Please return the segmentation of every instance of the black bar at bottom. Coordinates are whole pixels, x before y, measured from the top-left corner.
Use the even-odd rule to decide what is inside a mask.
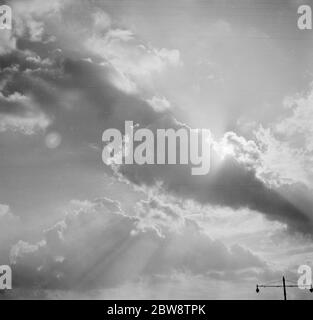
[[[9,300],[5,301],[0,301],[0,310],[8,310],[10,315],[20,314],[25,318],[36,318],[45,319],[47,315],[51,319],[63,319],[67,317],[71,319],[75,317],[90,319],[169,319],[216,319],[221,316],[252,319],[260,317],[268,318],[276,315],[281,317],[284,314],[291,316],[291,314],[298,315],[306,311],[309,315],[313,305],[308,301],[234,301],[176,300],[158,300],[156,301],[144,300],[127,301],[123,300],[117,301],[65,300],[61,301],[53,300],[46,301],[24,300]]]

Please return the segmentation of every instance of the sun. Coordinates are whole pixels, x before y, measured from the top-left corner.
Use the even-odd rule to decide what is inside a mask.
[[[234,146],[230,144],[225,142],[223,142],[215,144],[214,149],[217,154],[221,159],[222,160],[226,159],[224,158],[230,155],[234,155],[235,149],[234,151]]]

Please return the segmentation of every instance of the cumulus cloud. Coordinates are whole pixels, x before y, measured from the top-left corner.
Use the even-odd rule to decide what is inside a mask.
[[[252,141],[247,141],[243,137],[239,137],[233,133],[226,133],[224,137],[220,142],[216,140],[212,157],[211,170],[209,174],[204,176],[190,176],[190,167],[181,165],[169,166],[171,165],[145,165],[141,166],[135,165],[123,165],[119,167],[119,173],[136,185],[155,188],[161,193],[169,193],[183,199],[189,199],[194,200],[202,204],[209,204],[230,207],[233,209],[244,208],[248,208],[265,214],[267,218],[277,220],[288,224],[290,230],[311,233],[312,229],[312,222],[310,216],[311,212],[306,212],[299,208],[283,196],[275,189],[258,177],[258,171],[261,163],[260,152],[257,145]]]
[[[166,233],[180,230],[185,223],[185,218],[186,212],[178,205],[172,202],[168,202],[164,201],[159,197],[151,197],[147,200],[142,200],[137,203],[136,208],[136,215],[139,219],[136,225],[138,231],[142,230],[143,231],[151,229],[155,230],[158,235],[163,237],[165,231]],[[134,235],[136,232],[134,230]]]
[[[152,98],[147,100],[147,101],[152,107],[155,111],[160,112],[168,110],[171,106],[170,102],[164,97],[160,97],[154,96]]]
[[[128,93],[133,93],[141,86],[138,81],[144,77],[149,77],[171,66],[176,66],[180,64],[180,56],[178,50],[158,49],[139,40],[131,31],[113,26],[111,19],[103,10],[92,10],[83,2],[72,12],[73,4],[70,0],[63,3],[54,1],[41,7],[37,1],[16,1],[13,8],[16,14],[15,36],[22,41],[23,47],[16,51],[1,56],[0,65],[3,71],[0,84],[4,106],[0,108],[1,120],[1,131],[10,130],[31,134],[42,131],[55,124],[58,130],[67,130],[69,125],[80,126],[82,130],[79,135],[89,135],[88,129],[79,124],[82,117],[87,117],[93,120],[101,114],[97,131],[98,136],[94,136],[92,143],[98,140],[101,120],[109,113],[120,118],[125,107],[130,110],[122,117],[135,118],[146,118],[147,123],[152,113],[148,111],[139,116],[138,109],[145,108],[149,109],[150,105],[142,101],[140,95],[129,97]],[[87,17],[83,22],[78,21],[74,11],[80,8]],[[64,115],[59,119],[60,110],[77,109],[79,113]],[[25,97],[25,101],[7,101],[16,94]],[[50,36],[57,37],[62,45],[46,42]],[[67,24],[66,32],[60,30],[59,20],[65,19]],[[77,36],[77,30],[80,30],[81,41],[73,43]],[[162,107],[167,105],[167,101],[163,99],[157,104]],[[72,46],[78,44],[77,50],[72,53]],[[85,30],[94,30],[92,36]],[[87,41],[94,41],[91,46]],[[26,98],[31,102],[26,105]],[[94,88],[92,94],[90,88]],[[162,112],[159,106],[158,111]]]
[[[217,240],[212,240],[206,235],[200,232],[194,224],[187,224],[182,232],[169,234],[166,240],[167,243],[163,250],[159,250],[147,267],[148,272],[156,273],[167,274],[172,270],[177,270],[190,272],[194,274],[200,274],[204,275],[211,271],[226,271],[253,268],[266,268],[265,264],[261,259],[242,247],[237,245],[228,248],[221,242]]]
[[[313,117],[312,105],[313,101],[313,91],[311,88],[307,93],[285,98],[284,105],[289,114],[278,121],[273,123],[269,128],[261,128],[256,131],[256,138],[262,149],[261,157],[262,163],[262,167],[259,175],[269,179],[279,184],[288,184],[301,183],[312,189],[313,174],[312,171],[312,155],[313,147],[312,143],[313,133],[311,124]]]
[[[121,89],[125,88],[126,92],[136,91],[140,88],[145,87],[150,85],[154,75],[158,75],[169,67],[174,66],[179,66],[181,62],[179,50],[170,50],[165,48],[159,49],[151,47],[139,41],[130,30],[111,29],[106,32],[104,36],[96,33],[91,37],[87,39],[85,45],[87,49],[103,58],[113,66],[119,78],[112,78],[113,82]],[[132,82],[132,87],[128,84]],[[124,82],[124,88],[122,85]]]
[[[160,227],[165,231],[166,237],[161,237],[153,231],[152,224],[142,229],[141,220],[146,220],[147,217],[139,215],[135,217],[127,216],[121,209],[119,203],[108,199],[104,198],[93,201],[72,201],[70,208],[65,218],[44,231],[44,238],[36,243],[32,244],[22,240],[18,241],[11,249],[10,259],[15,275],[15,284],[17,288],[65,289],[76,291],[107,287],[114,287],[129,281],[139,281],[141,277],[148,277],[164,275],[168,276],[177,271],[201,275],[205,275],[214,271],[225,271],[245,270],[251,268],[267,269],[266,263],[246,249],[236,245],[229,248],[219,241],[213,241],[206,235],[199,231],[198,227],[191,221],[181,224],[179,229],[169,231],[165,225]],[[149,201],[150,210],[155,210],[156,202]]]
[[[261,127],[256,133],[256,137],[262,150],[260,154],[261,165],[258,168],[258,176],[263,180],[274,185],[281,185],[301,183],[309,187],[311,183],[311,177],[312,175],[310,165],[310,157],[307,156],[307,152],[302,148],[295,148],[290,145],[290,142],[282,140],[276,137],[274,132],[269,128],[265,129]]]
[[[2,30],[0,36],[0,55],[8,54],[19,49],[16,44],[20,38],[27,39],[31,41],[38,42],[43,40],[47,41],[51,37],[45,34],[45,22],[42,18],[44,14],[47,20],[51,14],[56,14],[61,7],[61,2],[58,0],[53,0],[48,3],[43,4],[42,2],[35,0],[29,0],[25,1],[15,0],[8,3],[12,9],[13,15],[12,17],[13,21],[13,26],[11,30]]]

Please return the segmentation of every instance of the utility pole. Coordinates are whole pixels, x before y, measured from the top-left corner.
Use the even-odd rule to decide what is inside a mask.
[[[288,284],[290,285],[286,284],[286,282],[285,278],[283,275],[282,281],[282,285],[273,285],[257,284],[256,287],[256,292],[258,293],[260,292],[260,288],[283,288],[284,300],[287,300],[287,293],[286,288],[298,288],[298,285]],[[306,286],[312,294],[313,290],[313,286],[311,285],[306,285]]]
[[[285,277],[283,275],[283,284],[284,296],[284,300],[287,300],[286,287],[285,281]]]

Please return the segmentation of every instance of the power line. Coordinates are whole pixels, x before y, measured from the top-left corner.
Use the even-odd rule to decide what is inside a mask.
[[[286,280],[284,276],[283,276],[282,280],[282,284],[276,284],[278,285],[272,284],[257,284],[256,287],[256,292],[258,293],[260,292],[260,288],[283,288],[284,300],[287,300],[287,288],[298,288],[300,287],[296,284],[286,284],[286,282],[292,283],[296,283],[294,281]],[[311,293],[313,293],[313,288],[312,284],[310,285],[303,285],[304,288],[308,288]],[[279,281],[277,281],[273,281],[269,283],[275,283]]]

